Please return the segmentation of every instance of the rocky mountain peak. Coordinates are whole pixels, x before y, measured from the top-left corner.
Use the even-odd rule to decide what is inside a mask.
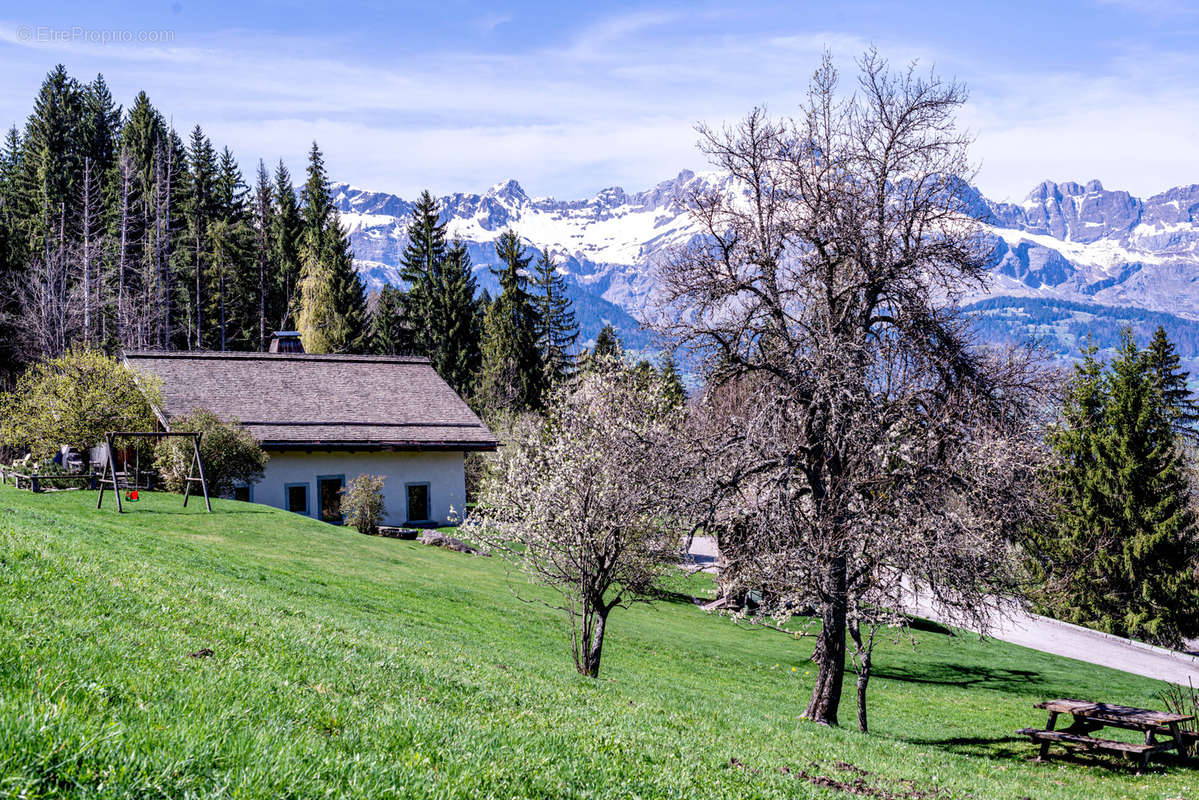
[[[510,179],[494,185],[485,193],[489,197],[494,197],[508,202],[514,204],[519,204],[527,202],[529,198],[523,188],[516,179]]]

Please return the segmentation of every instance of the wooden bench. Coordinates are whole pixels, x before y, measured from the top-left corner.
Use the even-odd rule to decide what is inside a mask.
[[[1131,758],[1141,758],[1141,768],[1147,763],[1148,756],[1164,749],[1172,749],[1172,745],[1164,744],[1137,744],[1097,738],[1082,734],[1077,734],[1066,731],[1057,731],[1025,728],[1016,732],[1029,737],[1033,742],[1039,742],[1041,747],[1038,760],[1048,760],[1048,748],[1051,742],[1075,747],[1086,752],[1103,752]]]
[[[1190,716],[1124,706],[1079,700],[1060,699],[1034,704],[1036,708],[1049,710],[1046,729],[1023,728],[1017,732],[1040,744],[1039,760],[1047,760],[1049,745],[1054,743],[1090,752],[1104,752],[1137,759],[1138,773],[1148,766],[1150,756],[1173,749],[1182,758],[1186,758],[1188,744],[1199,740],[1199,734],[1181,729],[1180,724],[1194,719]],[[1090,735],[1106,727],[1113,727],[1144,732],[1145,740],[1143,745],[1100,738]],[[1062,712],[1073,715],[1073,723],[1064,730],[1055,730],[1057,718]]]

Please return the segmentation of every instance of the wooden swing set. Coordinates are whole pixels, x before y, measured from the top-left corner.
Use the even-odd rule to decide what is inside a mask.
[[[121,480],[116,470],[113,446],[114,438],[190,438],[193,445],[193,455],[185,483],[183,506],[187,506],[192,483],[199,483],[205,500],[207,511],[211,513],[212,509],[200,454],[201,433],[109,431],[105,436],[106,460],[104,471],[97,481],[99,492],[96,509],[101,509],[106,486],[111,486],[116,501],[118,513],[123,513],[121,490]],[[127,499],[131,502],[137,502],[140,485],[140,451],[135,456],[135,467],[134,484],[130,486],[126,474],[125,486]]]

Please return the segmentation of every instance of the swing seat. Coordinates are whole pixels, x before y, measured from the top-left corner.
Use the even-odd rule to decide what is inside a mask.
[[[131,502],[139,502],[138,490],[127,490],[125,494],[125,500]]]

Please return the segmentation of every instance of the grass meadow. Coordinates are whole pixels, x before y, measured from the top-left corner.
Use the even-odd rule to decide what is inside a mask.
[[[681,596],[613,613],[600,680],[582,679],[572,668],[563,619],[555,610],[517,597],[550,599],[497,559],[462,555],[410,542],[371,537],[263,506],[217,500],[210,516],[200,503],[183,510],[179,497],[150,493],[121,517],[110,507],[96,512],[94,492],[28,493],[0,487],[0,796],[27,798],[314,798],[830,798],[1199,798],[1199,769],[1163,765],[1142,776],[1112,761],[1033,763],[1033,746],[1012,731],[1045,722],[1033,702],[1062,695],[1161,708],[1153,681],[931,626],[915,633],[915,642],[887,640],[876,651],[869,736],[855,731],[851,674],[840,729],[821,728],[799,720],[814,674],[807,659],[813,643],[706,613]],[[700,578],[679,589],[709,591]]]

